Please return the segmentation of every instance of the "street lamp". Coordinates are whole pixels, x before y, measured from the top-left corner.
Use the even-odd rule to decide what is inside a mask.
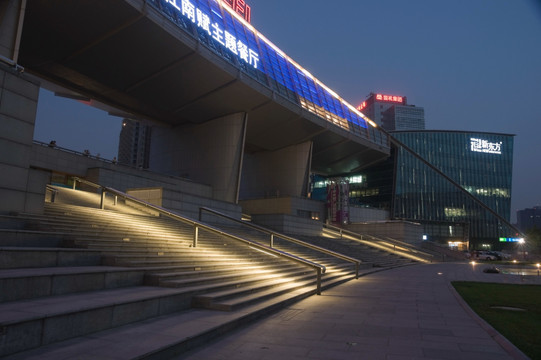
[[[524,238],[520,238],[518,242],[519,244],[519,246],[523,253],[523,260],[525,260],[525,247],[524,249],[525,242]]]
[[[537,268],[537,274],[539,277],[540,264],[541,263],[538,263],[536,264]]]

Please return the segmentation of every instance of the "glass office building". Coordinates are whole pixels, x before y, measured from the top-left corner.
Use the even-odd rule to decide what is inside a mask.
[[[499,248],[499,237],[516,237],[516,231],[509,226],[511,197],[513,149],[514,135],[476,132],[415,130],[390,132],[399,144],[394,144],[391,158],[363,170],[357,175],[362,181],[350,184],[350,205],[389,210],[390,220],[402,220],[421,223],[428,240],[443,243],[468,243],[471,249]],[[313,198],[322,198],[318,184],[322,184],[320,177],[314,185]],[[419,156],[412,154],[409,149]]]
[[[391,133],[395,138],[422,158],[416,157],[401,147],[397,147],[395,155],[395,182],[392,206],[392,217],[424,223],[427,235],[435,241],[454,238],[470,240],[475,247],[481,244],[495,244],[499,237],[515,236],[515,231],[506,225],[510,218],[513,148],[514,135],[489,133],[449,131],[405,131]],[[441,172],[435,171],[428,163]]]

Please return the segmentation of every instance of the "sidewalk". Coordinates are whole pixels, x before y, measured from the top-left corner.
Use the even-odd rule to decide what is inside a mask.
[[[182,356],[177,359],[239,360],[274,359],[341,359],[395,360],[416,359],[460,359],[485,360],[528,359],[523,354],[469,309],[451,286],[450,281],[458,280],[515,283],[541,283],[537,276],[523,278],[517,275],[487,274],[481,271],[487,264],[472,265],[465,262],[408,266],[370,274],[326,291],[320,296],[313,296],[256,323]]]

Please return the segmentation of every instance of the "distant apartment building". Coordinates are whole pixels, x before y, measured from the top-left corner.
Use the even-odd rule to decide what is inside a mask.
[[[425,130],[425,125],[424,108],[413,105],[409,105],[405,96],[390,95],[375,93],[370,93],[369,97],[358,106],[358,110],[375,122],[383,128],[388,131],[417,130]]]
[[[151,127],[138,121],[130,119],[123,119],[119,140],[118,157],[118,162],[121,164],[146,169],[149,167],[149,157],[151,137]]]
[[[534,228],[541,230],[541,206],[537,206],[521,210],[517,211],[517,227],[522,231],[526,231],[530,230]]]

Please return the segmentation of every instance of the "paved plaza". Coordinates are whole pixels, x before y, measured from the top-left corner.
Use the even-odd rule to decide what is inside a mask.
[[[181,357],[178,359],[244,359],[248,360],[263,359],[367,359],[371,360],[442,359],[500,360],[528,358],[469,309],[449,283],[455,280],[482,281],[512,283],[541,283],[538,276],[526,276],[502,274],[488,274],[481,271],[489,265],[483,264],[472,265],[464,262],[407,266],[368,274],[362,277],[326,291],[320,296],[313,296],[253,324]]]

